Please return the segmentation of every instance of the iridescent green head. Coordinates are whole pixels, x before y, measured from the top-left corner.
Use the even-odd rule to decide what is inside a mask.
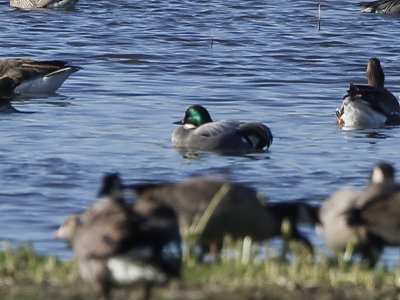
[[[195,105],[191,106],[187,109],[183,120],[173,123],[175,124],[179,124],[193,127],[197,127],[207,123],[212,122],[212,121],[211,117],[209,113],[203,106],[199,105]]]

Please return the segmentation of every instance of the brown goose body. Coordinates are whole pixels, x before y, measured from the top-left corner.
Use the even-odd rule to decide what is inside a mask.
[[[196,177],[191,179],[176,183],[153,185],[137,189],[139,201],[135,206],[140,207],[150,201],[160,201],[169,205],[174,208],[178,215],[182,232],[188,229],[193,223],[197,223],[215,196],[225,185],[229,189],[224,195],[218,205],[213,212],[198,239],[199,244],[206,250],[210,244],[220,247],[226,235],[236,238],[243,238],[248,235],[257,242],[281,235],[281,228],[283,220],[288,219],[291,225],[292,238],[305,243],[312,252],[312,247],[308,240],[299,233],[296,226],[300,216],[300,203],[279,203],[269,204],[253,189],[246,186],[221,179],[205,177]]]
[[[378,236],[385,244],[394,245],[400,245],[400,221],[399,217],[400,209],[400,184],[389,180],[376,185],[376,190],[367,191],[363,196],[365,200],[363,205],[352,210],[347,215],[348,224],[358,232],[359,236],[363,237],[368,234],[372,234]]]
[[[321,206],[319,210],[319,218],[320,222],[319,231],[329,248],[335,251],[344,251],[349,243],[357,241],[358,245],[356,251],[360,253],[368,265],[373,266],[379,258],[385,244],[382,238],[372,232],[360,235],[361,230],[349,224],[348,219],[354,212],[374,201],[392,193],[397,187],[393,180],[394,174],[390,165],[384,164],[379,164],[373,170],[370,185],[363,189],[353,188],[344,188],[337,191],[327,198]]]

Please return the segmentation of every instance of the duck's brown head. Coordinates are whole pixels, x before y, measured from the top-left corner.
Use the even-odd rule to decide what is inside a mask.
[[[378,58],[370,58],[368,62],[366,72],[368,81],[368,85],[374,87],[384,87],[384,84],[385,76],[379,60]]]

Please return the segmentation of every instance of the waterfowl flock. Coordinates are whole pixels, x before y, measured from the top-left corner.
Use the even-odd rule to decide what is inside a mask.
[[[321,235],[327,246],[335,252],[345,251],[348,246],[354,243],[354,252],[361,254],[362,259],[370,268],[376,264],[385,246],[400,245],[400,222],[397,218],[400,198],[400,185],[396,183],[393,166],[383,162],[373,168],[369,184],[364,188],[342,188],[331,195],[319,205],[305,201],[273,202],[251,187],[224,179],[211,177],[195,177],[179,182],[164,182],[123,184],[119,174],[107,174],[103,177],[97,198],[86,210],[68,217],[55,233],[55,237],[67,241],[73,252],[82,279],[92,285],[101,299],[111,299],[114,286],[141,283],[143,287],[143,299],[150,299],[154,286],[168,283],[173,278],[181,278],[182,253],[193,249],[183,243],[188,236],[193,235],[199,261],[204,262],[210,257],[218,259],[225,238],[242,239],[249,236],[255,243],[279,237],[300,242],[312,256],[314,247],[306,235],[299,228],[301,224],[310,224]],[[238,155],[270,150],[274,138],[269,127],[261,122],[227,120],[213,121],[207,109],[203,105],[195,104],[187,108],[183,119],[174,124],[181,125],[172,132],[171,141],[173,147],[180,151],[218,153]],[[385,86],[385,76],[379,58],[370,58],[367,64],[368,85],[360,85],[351,83],[341,105],[336,111],[336,121],[341,128],[377,128],[400,125],[400,106],[398,100]],[[39,61],[27,58],[0,59],[0,95],[7,98],[19,95],[38,95],[55,93],[70,75],[81,69],[59,60]],[[10,0],[10,6],[21,9],[73,9],[78,0]],[[363,12],[390,14],[400,13],[400,1],[381,0],[363,3]],[[4,103],[4,112],[15,112],[7,99]]]
[[[277,237],[299,242],[310,254],[314,255],[314,247],[306,235],[302,233],[299,227],[305,224],[312,226],[322,237],[330,249],[339,254],[347,252],[347,247],[352,246],[351,256],[359,253],[365,266],[372,267],[376,264],[385,246],[400,245],[400,222],[397,217],[400,198],[400,184],[396,183],[393,165],[381,162],[372,169],[369,185],[364,188],[342,188],[331,195],[319,205],[307,203],[306,201],[272,202],[250,187],[223,179],[211,177],[196,177],[180,182],[167,183],[123,184],[118,174],[107,174],[103,177],[97,200],[83,212],[69,216],[55,233],[56,237],[68,241],[73,251],[82,278],[93,285],[101,299],[110,299],[112,288],[116,285],[139,283],[144,287],[144,299],[149,299],[154,286],[167,283],[171,279],[180,277],[183,251],[194,251],[199,262],[204,262],[208,259],[217,260],[225,238],[239,240],[249,236],[253,242],[261,242]],[[191,241],[184,246],[185,241]]]

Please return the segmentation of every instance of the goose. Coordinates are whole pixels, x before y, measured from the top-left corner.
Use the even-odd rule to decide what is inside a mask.
[[[82,213],[69,216],[56,232],[55,237],[68,240],[73,250],[81,276],[84,280],[92,284],[102,299],[111,299],[111,290],[115,284],[129,284],[139,282],[144,283],[144,299],[150,299],[153,286],[157,284],[164,284],[171,278],[180,276],[181,260],[181,242],[177,220],[175,212],[168,205],[155,203],[146,211],[138,212],[122,198],[121,182],[118,174],[105,174],[99,194],[99,199],[92,204],[89,208]]]
[[[366,234],[360,237],[356,229],[348,223],[348,215],[355,210],[380,197],[397,186],[394,182],[394,170],[390,164],[384,163],[380,163],[375,166],[371,172],[370,183],[366,188],[361,189],[349,187],[343,188],[336,191],[323,202],[318,211],[319,223],[317,230],[323,238],[328,247],[336,252],[340,251],[344,251],[349,243],[357,242],[358,244],[356,251],[360,253],[364,262],[369,266],[374,266],[378,260],[385,244],[383,240],[378,236],[374,234]]]
[[[29,10],[40,9],[73,9],[78,1],[79,0],[10,0],[10,6],[13,7],[21,9]]]
[[[207,109],[200,105],[193,105],[187,109],[183,120],[176,122],[173,124],[183,125],[174,130],[172,137],[172,143],[175,148],[183,150],[205,152],[232,153],[244,153],[260,151],[264,149],[268,149],[272,143],[273,139],[272,133],[268,127],[262,123],[233,121],[234,120],[213,121]]]
[[[0,60],[0,95],[19,94],[24,95],[47,94],[55,93],[56,91],[71,74],[78,71],[79,67],[67,65],[66,61],[38,61],[26,58],[17,58],[13,59],[6,59]]]
[[[386,14],[399,14],[400,12],[400,0],[380,0],[376,1],[364,2],[360,3],[365,7],[361,12],[368,12]]]
[[[137,208],[151,201],[159,201],[173,207],[178,216],[182,234],[195,227],[194,224],[200,224],[199,220],[214,200],[216,195],[226,187],[226,191],[212,212],[202,231],[198,233],[197,242],[201,250],[197,258],[201,261],[209,251],[211,245],[215,246],[214,249],[221,249],[224,238],[228,235],[234,239],[242,238],[249,236],[255,241],[262,241],[276,237],[282,236],[282,222],[288,219],[290,228],[289,238],[301,242],[312,252],[312,246],[308,239],[298,231],[297,224],[300,220],[303,205],[296,203],[269,203],[253,189],[244,185],[219,178],[199,176],[175,183],[139,185],[132,185],[126,188],[136,191],[138,200],[136,204]]]
[[[400,125],[400,106],[396,97],[384,87],[384,73],[378,58],[370,58],[368,62],[366,72],[368,80],[368,85],[355,85],[350,82],[350,87],[343,99],[342,106],[336,110],[336,116],[339,126],[346,128],[379,128],[388,125]]]
[[[363,238],[367,235],[373,235],[379,237],[385,245],[400,245],[400,222],[399,218],[400,208],[400,184],[395,183],[394,180],[383,180],[379,187],[379,192],[367,194],[363,196],[368,199],[362,206],[356,207],[347,213],[347,222],[351,227],[356,229],[360,237]]]

